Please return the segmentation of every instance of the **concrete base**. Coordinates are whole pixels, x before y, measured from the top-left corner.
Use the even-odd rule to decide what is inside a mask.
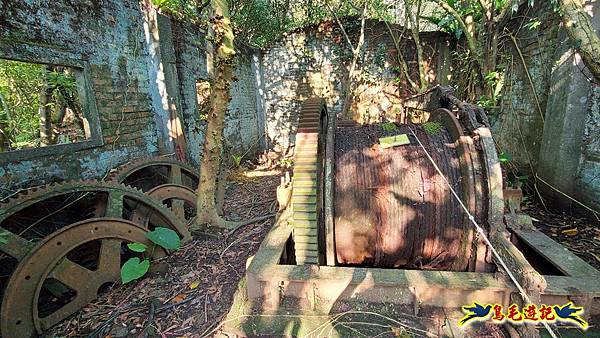
[[[487,336],[480,331],[489,330],[484,324],[478,323],[465,328],[459,328],[456,323],[464,316],[458,309],[444,309],[437,307],[421,307],[415,316],[413,305],[401,305],[388,302],[369,303],[358,301],[337,302],[336,307],[325,313],[318,310],[304,309],[294,297],[283,297],[278,309],[264,310],[261,299],[252,300],[247,297],[247,282],[243,279],[235,296],[233,305],[221,329],[223,336],[254,337],[258,336],[281,337],[355,337],[362,336],[371,337],[378,336],[415,337],[460,337]]]
[[[449,321],[448,312],[459,313],[460,307],[474,302],[500,304],[507,308],[516,289],[503,273],[487,273],[413,270],[307,265],[281,265],[281,258],[285,256],[286,244],[291,235],[292,227],[288,221],[290,212],[285,210],[261,245],[256,255],[249,258],[243,307],[255,316],[268,318],[291,314],[329,318],[337,313],[354,309],[361,304],[371,304],[366,308],[377,309],[392,308],[414,316],[424,317],[426,313],[442,321]],[[526,259],[542,259],[543,264],[550,264],[555,267],[556,275],[544,275],[548,286],[542,293],[542,304],[564,304],[570,300],[585,307],[587,315],[600,316],[600,273],[592,267],[543,234],[531,229],[515,229],[514,237],[519,239],[521,245],[532,246],[537,254]]]

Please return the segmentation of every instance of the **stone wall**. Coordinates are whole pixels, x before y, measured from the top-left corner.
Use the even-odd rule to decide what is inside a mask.
[[[502,95],[500,113],[493,127],[495,138],[500,149],[512,155],[515,164],[524,172],[538,175],[551,186],[538,180],[538,186],[548,200],[556,202],[565,208],[573,202],[554,189],[555,188],[600,211],[600,88],[589,80],[589,75],[566,33],[560,25],[560,19],[549,2],[539,6],[531,7],[523,6],[509,26],[516,38],[520,53],[510,38],[505,38],[500,45],[509,56],[503,60],[506,67],[506,79]],[[594,27],[600,31],[600,4],[589,2],[587,8],[593,12]],[[538,28],[531,28],[531,22],[540,22]]]
[[[174,31],[175,49],[177,56],[177,65],[182,103],[182,109],[184,125],[188,147],[188,158],[198,165],[203,147],[205,121],[200,117],[207,111],[199,111],[197,103],[196,82],[201,81],[207,81],[209,77],[206,64],[205,45],[205,32],[198,28],[188,23],[174,21],[172,26]],[[256,84],[251,62],[254,51],[238,47],[238,51],[235,59],[234,82],[231,89],[231,100],[229,104],[224,133],[228,145],[233,149],[229,150],[236,154],[241,154],[257,144],[257,139],[261,134],[259,133],[258,114],[256,107]]]
[[[11,194],[20,188],[64,180],[101,178],[112,168],[134,159],[174,152],[172,134],[170,130],[170,102],[175,102],[177,114],[183,122],[188,159],[198,164],[203,140],[203,123],[198,119],[199,113],[196,105],[195,82],[206,77],[205,42],[203,33],[188,24],[180,25],[172,20],[162,18],[144,2],[140,3],[136,0],[28,1],[11,1],[0,2],[0,57],[23,59],[27,61],[68,60],[86,65],[89,70],[89,92],[97,108],[100,133],[97,142],[88,146],[68,147],[46,147],[41,155],[23,157],[13,152],[0,154],[0,197]],[[236,73],[237,80],[233,87],[226,133],[230,144],[239,152],[254,144],[258,135],[255,88],[250,56],[240,56]],[[182,47],[172,55],[171,49]]]
[[[316,26],[303,29],[289,34],[263,50],[260,56],[262,66],[260,70],[264,80],[264,94],[258,99],[263,102],[266,119],[267,143],[274,148],[285,149],[292,145],[301,102],[308,97],[315,95],[325,97],[329,108],[337,113],[341,112],[349,66],[352,57],[351,51],[338,26],[331,22],[324,22]],[[397,52],[392,39],[383,24],[375,22],[367,22],[364,51],[360,57],[358,66],[359,80],[351,110],[356,119],[363,122],[379,121],[384,116],[392,118],[404,112],[405,102],[408,92],[400,89],[393,81],[399,74],[395,71]],[[449,37],[444,34],[432,32],[421,34],[425,54],[427,78],[429,83],[438,83],[446,69],[447,54],[438,52],[448,45]],[[416,64],[415,48],[411,39],[404,39],[401,48],[410,68],[411,77],[415,78]],[[350,38],[354,43],[358,40],[359,22],[351,20],[345,23]],[[393,26],[394,31],[398,34],[398,26]]]
[[[500,113],[493,125],[494,136],[500,150],[512,155],[513,159],[521,165],[528,166],[530,161],[534,167],[537,165],[543,131],[543,117],[545,113],[550,83],[551,72],[556,46],[558,31],[558,19],[548,3],[533,8],[529,7],[523,8],[518,18],[509,23],[508,27],[515,38],[519,47],[521,55],[518,51],[510,37],[506,35],[500,42],[500,53],[506,53],[511,56],[502,60],[502,65],[505,69],[505,80],[500,103]],[[528,28],[527,24],[538,20],[541,24],[536,28]],[[530,82],[527,71],[531,77]]]

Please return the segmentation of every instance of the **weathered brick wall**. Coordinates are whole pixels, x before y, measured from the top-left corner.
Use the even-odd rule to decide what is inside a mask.
[[[17,43],[33,50],[38,54],[48,54],[54,57],[89,61],[90,67],[91,87],[95,94],[105,146],[85,150],[22,161],[13,161],[0,167],[0,180],[3,190],[0,194],[5,195],[19,187],[36,185],[55,180],[100,177],[111,168],[132,158],[147,156],[158,152],[158,140],[148,96],[149,81],[146,66],[143,27],[144,22],[137,1],[108,0],[103,2],[93,1],[62,2],[58,1],[38,1],[34,2],[10,1],[0,11],[0,37],[3,42]]]
[[[262,51],[261,60],[261,70],[264,80],[264,106],[266,118],[266,127],[269,145],[283,149],[292,145],[301,102],[308,97],[315,95],[324,97],[327,101],[328,108],[339,114],[343,103],[347,75],[352,56],[347,43],[337,25],[331,22],[324,22],[317,26],[305,28],[287,35]],[[392,81],[399,75],[393,69],[396,64],[397,50],[383,23],[367,22],[364,51],[360,57],[358,67],[361,73],[351,109],[358,120],[366,122],[378,121],[382,116],[393,117],[404,110],[404,98],[408,95],[408,91],[399,89]],[[431,83],[437,82],[438,68],[441,55],[438,51],[447,44],[449,37],[444,34],[432,32],[421,34],[426,63],[427,80]],[[403,54],[409,65],[412,78],[416,79],[416,57],[413,42],[408,39],[403,39],[402,46]],[[356,43],[360,29],[358,21],[347,21],[345,25],[351,40]]]
[[[168,117],[157,95],[161,95],[160,81],[153,72],[156,61],[148,27],[146,3],[135,0],[117,0],[47,1],[25,2],[13,0],[0,3],[0,50],[17,47],[33,51],[38,55],[50,55],[55,59],[85,60],[89,64],[91,89],[95,98],[104,145],[73,152],[34,157],[30,160],[12,160],[0,162],[0,197],[8,195],[20,188],[64,180],[101,178],[112,168],[131,160],[169,152],[165,121]],[[178,109],[183,120],[189,156],[193,162],[199,162],[203,139],[204,124],[198,120],[195,87],[196,80],[206,78],[205,43],[204,34],[188,24],[175,37],[181,48],[177,60],[181,105]],[[258,134],[254,78],[248,57],[242,55],[238,60],[239,66],[236,70],[237,81],[233,85],[226,135],[239,153],[253,143]]]

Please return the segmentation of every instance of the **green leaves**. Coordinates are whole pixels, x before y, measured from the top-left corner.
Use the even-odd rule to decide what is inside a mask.
[[[533,30],[537,28],[541,25],[542,22],[540,20],[534,19],[532,19],[524,25],[524,27],[530,30]]]
[[[134,257],[127,260],[121,269],[121,275],[122,283],[126,284],[141,277],[145,275],[149,269],[150,265],[150,261],[145,258],[142,262],[139,257]]]
[[[432,135],[438,134],[441,130],[442,129],[442,125],[438,122],[429,121],[431,122],[426,122],[422,125],[427,134]]]
[[[230,155],[232,156],[232,160],[235,168],[239,168],[241,164],[241,160],[243,159],[243,155],[237,155],[233,154],[235,155]]]
[[[168,250],[174,250],[179,249],[180,245],[180,239],[178,234],[173,230],[167,228],[161,227],[157,227],[153,231],[146,233],[146,237],[156,244]]]
[[[135,252],[141,253],[146,251],[147,250],[147,246],[145,244],[141,243],[130,243],[127,245],[129,249]]]
[[[502,163],[507,163],[511,161],[512,161],[512,156],[510,154],[503,152],[502,151],[499,155],[499,161]]]
[[[398,130],[397,126],[392,122],[389,122],[381,124],[382,129],[387,132],[393,132]]]
[[[151,231],[146,233],[146,237],[155,244],[167,250],[177,250],[180,246],[180,239],[178,234],[174,230],[162,227],[158,227]],[[150,260],[146,259],[142,260],[138,257],[132,257],[125,262],[121,269],[121,275],[122,283],[124,284],[142,277],[146,274],[150,266]],[[143,243],[130,243],[126,245],[131,251],[142,254],[148,251],[148,246]],[[0,237],[2,234],[0,231]]]

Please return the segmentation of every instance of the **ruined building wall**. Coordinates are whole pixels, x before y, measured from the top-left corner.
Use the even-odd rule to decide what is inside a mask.
[[[172,25],[174,33],[175,45],[175,51],[177,55],[177,65],[182,101],[183,120],[188,144],[188,157],[195,163],[199,163],[203,146],[206,121],[202,115],[207,112],[197,105],[196,83],[209,80],[206,63],[206,34],[200,29],[188,23],[173,21]],[[258,113],[256,109],[256,93],[255,76],[252,71],[251,59],[254,51],[239,48],[235,58],[234,81],[230,91],[231,99],[228,109],[224,133],[228,146],[232,147],[231,152],[235,154],[241,154],[257,144],[256,140],[260,135],[258,125]]]
[[[159,15],[144,2],[133,0],[44,1],[24,2],[16,1],[0,2],[0,57],[27,61],[81,66],[86,72],[88,89],[85,94],[95,106],[98,136],[89,142],[39,148],[32,152],[28,150],[0,153],[0,197],[9,195],[20,188],[69,179],[82,179],[102,178],[111,168],[135,159],[174,152],[170,128],[170,104],[177,111],[184,127],[188,159],[198,164],[203,140],[203,125],[198,118],[199,113],[196,105],[195,84],[198,79],[206,78],[204,36],[192,27],[179,31],[173,21]],[[249,57],[240,57],[236,75],[239,80],[233,85],[226,134],[234,148],[246,150],[257,137],[257,119],[254,80]],[[177,38],[167,42],[169,36],[183,39],[183,51],[171,52],[177,45]]]
[[[589,80],[589,74],[560,23],[560,18],[548,1],[542,5],[533,7],[523,6],[509,26],[516,38],[521,55],[509,37],[505,38],[501,46],[507,51],[509,57],[502,61],[506,66],[506,77],[499,113],[493,126],[495,138],[500,149],[512,155],[514,163],[523,171],[532,175],[537,174],[550,185],[600,211],[600,87]],[[539,180],[537,185],[548,200],[567,206],[572,202]],[[600,4],[588,0],[586,8],[590,11],[594,28],[600,31]],[[531,26],[538,21],[539,27]]]
[[[536,168],[542,139],[543,129],[543,117],[545,113],[548,99],[552,65],[554,61],[558,31],[558,19],[551,9],[551,4],[546,4],[533,7],[525,6],[516,18],[506,26],[514,36],[521,51],[520,55],[510,36],[506,35],[500,41],[500,53],[505,53],[509,56],[500,62],[505,69],[505,78],[499,112],[496,111],[497,116],[493,116],[493,129],[498,148],[512,155],[514,161],[522,165],[529,166],[529,160]],[[539,21],[540,25],[532,28],[531,22]],[[527,71],[531,77],[530,82]]]
[[[260,55],[261,73],[264,80],[262,86],[263,91],[258,103],[264,109],[266,121],[267,143],[273,147],[284,149],[293,144],[301,101],[313,95],[325,97],[329,108],[336,113],[340,113],[343,102],[347,75],[352,56],[350,49],[336,23],[324,22],[319,25],[302,29],[291,33],[264,49]],[[409,94],[395,84],[394,80],[399,74],[395,71],[397,52],[391,37],[383,24],[369,21],[366,26],[364,52],[360,57],[357,69],[361,72],[351,110],[358,120],[364,122],[378,121],[385,116],[392,118],[404,112],[406,98]],[[445,52],[450,42],[447,35],[435,32],[421,33],[426,63],[427,80],[431,83],[436,83],[443,79],[447,71],[449,56]],[[401,48],[410,68],[411,73],[415,80],[416,62],[415,50],[412,40],[404,38]],[[351,20],[345,23],[350,39],[356,43],[360,29],[360,22]],[[394,26],[397,35],[399,27]]]

